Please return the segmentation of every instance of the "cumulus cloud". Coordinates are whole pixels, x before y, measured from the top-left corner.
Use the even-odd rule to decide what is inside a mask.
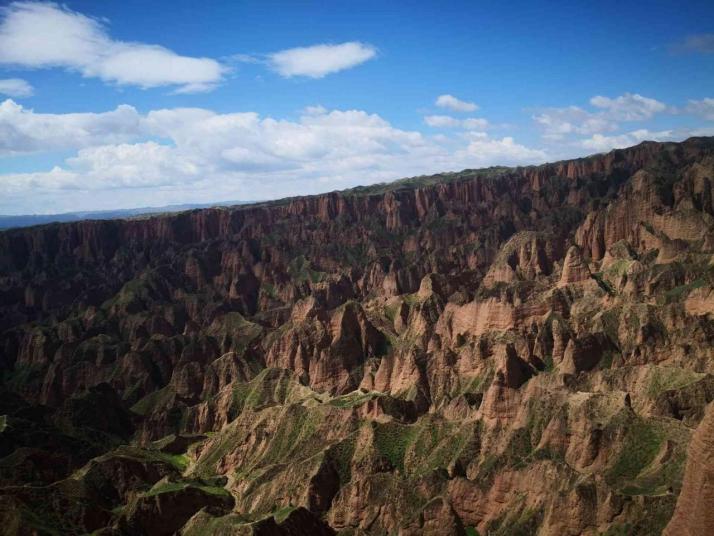
[[[493,139],[483,133],[467,132],[455,136],[427,137],[416,131],[399,129],[378,115],[359,110],[329,110],[318,106],[307,108],[296,121],[265,117],[253,112],[219,113],[200,108],[159,109],[140,115],[132,106],[120,106],[112,111],[94,114],[44,114],[35,112],[8,100],[0,105],[0,154],[8,155],[33,151],[76,148],[77,152],[60,165],[45,172],[0,174],[0,210],[17,209],[18,203],[30,210],[38,210],[38,204],[70,195],[87,196],[86,192],[95,192],[98,202],[127,204],[129,190],[142,190],[133,197],[143,203],[147,195],[162,195],[166,203],[205,199],[210,192],[214,199],[262,199],[317,192],[427,173],[500,164],[534,163],[545,159],[545,152],[522,145],[511,138]]]
[[[313,78],[321,78],[327,75],[357,66],[375,57],[377,52],[373,46],[358,42],[347,42],[338,45],[324,44],[288,49],[273,53],[268,56],[268,62],[272,69],[284,77],[303,76]]]
[[[77,156],[67,159],[67,167],[82,178],[80,187],[87,188],[86,179],[91,179],[91,189],[105,189],[166,186],[174,185],[197,177],[202,170],[191,155],[175,148],[152,141],[142,143],[110,145],[86,148],[79,151]]]
[[[615,123],[605,117],[601,114],[594,114],[576,106],[571,106],[560,108],[548,108],[533,116],[534,121],[544,130],[544,137],[552,139],[560,139],[566,135],[571,134],[581,134],[586,135],[598,132],[613,130],[618,127]]]
[[[542,150],[530,148],[515,142],[512,137],[504,137],[500,139],[489,138],[485,133],[472,133],[468,136],[469,142],[467,147],[456,154],[461,158],[472,159],[475,164],[479,166],[533,164],[544,162],[547,158],[547,154]]]
[[[76,149],[101,144],[118,143],[133,139],[141,135],[143,127],[141,117],[133,107],[126,105],[120,105],[113,111],[98,113],[43,114],[34,112],[8,98],[0,104],[0,155],[11,155],[67,149]]]
[[[27,192],[91,190],[89,191],[111,191],[120,189],[151,188],[170,186],[174,187],[196,179],[202,171],[190,157],[175,148],[152,141],[142,143],[109,145],[92,147],[79,150],[76,156],[67,159],[64,166],[56,166],[48,172],[25,173],[0,175],[0,190],[4,190],[7,194]]]
[[[701,100],[690,100],[685,109],[686,112],[708,120],[714,120],[714,98],[705,98]]]
[[[438,96],[435,102],[436,106],[458,112],[471,112],[475,111],[479,108],[475,103],[461,100],[449,94],[445,94]]]
[[[674,133],[672,130],[658,131],[654,132],[647,129],[639,129],[619,135],[607,136],[600,134],[594,134],[591,138],[585,139],[580,141],[580,145],[584,148],[598,152],[604,152],[618,148],[623,148],[631,146],[646,140],[649,141],[664,141],[674,139]]]
[[[664,112],[667,108],[665,104],[655,99],[644,97],[638,94],[625,93],[625,94],[614,99],[602,96],[596,96],[590,99],[590,103],[595,107],[605,110],[605,114],[609,119],[625,121],[640,121],[648,119],[658,113]]]
[[[597,111],[589,111],[577,106],[572,106],[557,108],[547,108],[539,111],[531,117],[542,130],[544,138],[552,140],[559,140],[569,135],[577,134],[582,135],[590,135],[618,130],[620,122],[631,122],[649,120],[657,114],[668,110],[667,105],[654,99],[635,94],[626,93],[615,98],[597,96],[590,98],[590,103]]]
[[[470,130],[477,129],[484,129],[488,127],[488,120],[481,118],[472,118],[460,119],[445,115],[429,115],[424,117],[424,122],[429,126],[436,128],[462,128]]]
[[[226,69],[218,62],[210,58],[183,56],[159,45],[113,40],[101,22],[57,4],[36,2],[15,2],[1,10],[0,35],[0,63],[29,68],[48,68],[57,67],[79,72],[84,76],[98,78],[106,82],[150,88],[161,86],[177,86],[178,92],[196,92],[210,90],[220,82]]]
[[[26,81],[22,79],[13,78],[11,79],[0,79],[0,93],[8,96],[18,98],[29,97],[34,94],[34,88]]]
[[[429,126],[437,128],[454,127],[460,126],[460,120],[450,116],[442,115],[430,115],[424,117],[424,122]]]

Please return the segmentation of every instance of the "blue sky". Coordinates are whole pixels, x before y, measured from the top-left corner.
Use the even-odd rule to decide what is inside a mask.
[[[125,0],[121,2],[4,3],[0,23],[0,213],[40,213],[228,200],[255,200],[337,189],[418,174],[500,164],[520,165],[585,155],[631,145],[646,139],[665,140],[714,133],[714,5],[710,2],[449,2],[287,2],[152,2]]]

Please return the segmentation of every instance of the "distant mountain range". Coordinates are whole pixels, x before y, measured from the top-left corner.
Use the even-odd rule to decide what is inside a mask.
[[[100,220],[130,218],[145,215],[176,212],[187,210],[220,206],[232,206],[249,203],[245,201],[226,201],[222,202],[166,205],[161,207],[146,207],[98,211],[91,211],[71,212],[56,214],[1,215],[0,216],[0,229],[17,228],[59,222],[68,222],[89,219],[96,219]]]

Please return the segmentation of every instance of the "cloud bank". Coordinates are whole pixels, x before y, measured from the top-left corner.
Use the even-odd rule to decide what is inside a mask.
[[[154,194],[167,192],[175,196],[162,198],[167,202],[204,199],[208,194],[213,199],[262,199],[317,192],[432,172],[500,164],[528,164],[545,161],[546,152],[517,143],[512,137],[492,138],[483,133],[468,131],[452,136],[428,137],[419,132],[397,128],[379,115],[359,110],[328,110],[319,106],[307,108],[297,120],[274,119],[252,112],[218,113],[202,108],[175,108],[154,110],[142,115],[127,104],[103,113],[47,114],[34,112],[9,99],[0,104],[0,155],[8,156],[59,150],[77,150],[60,165],[44,172],[0,174],[0,213],[16,208],[18,202],[38,206],[49,198],[77,200],[91,192],[95,203],[120,203],[127,191],[141,189]]]

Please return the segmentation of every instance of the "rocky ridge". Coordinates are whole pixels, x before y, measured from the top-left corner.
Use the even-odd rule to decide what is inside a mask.
[[[693,138],[681,143],[650,143],[582,159],[529,168],[475,170],[242,207],[198,210],[134,220],[86,221],[0,232],[0,519],[11,533],[112,534],[657,534],[701,534],[712,527],[705,501],[713,466],[708,452],[714,385],[714,138]]]

